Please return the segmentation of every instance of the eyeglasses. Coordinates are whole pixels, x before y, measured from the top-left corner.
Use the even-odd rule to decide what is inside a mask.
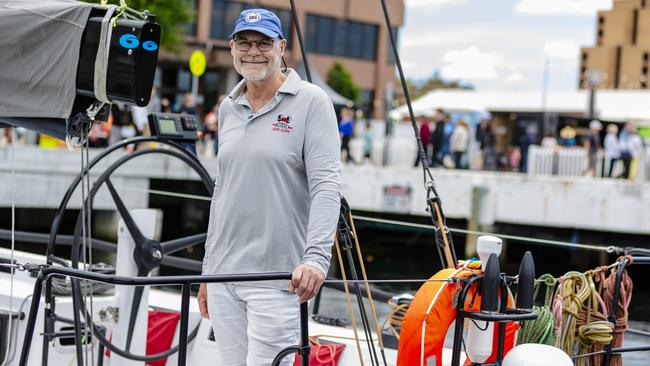
[[[246,52],[250,50],[254,43],[259,51],[264,52],[269,51],[273,48],[274,40],[269,38],[259,40],[255,41],[244,39],[235,39],[235,48],[239,51]]]

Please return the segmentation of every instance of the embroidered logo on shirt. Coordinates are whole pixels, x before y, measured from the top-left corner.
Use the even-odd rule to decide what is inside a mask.
[[[290,125],[292,118],[291,116],[287,116],[279,114],[275,123],[271,125],[273,126],[272,131],[275,131],[283,133],[291,133],[294,127]]]

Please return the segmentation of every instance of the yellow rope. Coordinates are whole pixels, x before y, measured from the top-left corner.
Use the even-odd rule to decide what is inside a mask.
[[[585,273],[570,272],[561,278],[556,299],[556,308],[561,303],[561,330],[555,346],[561,349],[570,356],[574,355],[576,345],[578,355],[587,353],[595,345],[606,345],[612,341],[614,326],[605,319],[604,310],[600,311],[602,301],[599,297],[593,279],[595,271],[589,271]],[[576,362],[576,366],[586,366],[588,361],[587,357],[579,357]]]
[[[442,236],[444,244],[443,251],[445,258],[447,262],[447,268],[454,268],[456,264],[453,259],[451,252],[450,247],[447,236],[447,229],[445,225],[443,220],[442,215],[440,208],[436,202],[434,202],[433,205],[437,218],[437,222],[439,227],[440,233]]]
[[[355,338],[356,344],[361,366],[364,366],[363,355],[361,349],[359,338],[357,330],[356,322],[353,310],[350,292],[348,287],[344,264],[339,244],[338,237],[335,236],[334,243],[342,276],[345,292],[346,301],[348,309],[351,319],[351,323],[353,330]]]
[[[371,314],[373,318],[375,329],[377,333],[378,341],[379,346],[382,353],[384,352],[384,346],[382,338],[377,315],[373,300],[372,295],[365,268],[364,261],[358,239],[358,237],[352,216],[350,213],[348,217],[350,222],[351,228],[353,235],[358,259],[362,273],[362,277],[365,285],[368,299],[370,306]]]
[[[389,299],[388,303],[392,309],[390,313],[386,316],[381,326],[381,330],[385,329],[387,323],[394,336],[399,340],[399,332],[396,328],[401,328],[402,323],[410,304],[398,304]]]

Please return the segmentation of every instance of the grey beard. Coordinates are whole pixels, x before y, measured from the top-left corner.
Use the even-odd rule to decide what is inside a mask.
[[[280,69],[280,57],[276,57],[273,64],[267,64],[267,67],[265,71],[259,73],[249,73],[243,70],[242,63],[237,61],[235,64],[235,68],[238,73],[246,80],[251,81],[262,81],[268,79],[275,71]]]

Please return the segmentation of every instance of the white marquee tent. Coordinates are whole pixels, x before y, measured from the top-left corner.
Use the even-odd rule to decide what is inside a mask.
[[[543,108],[542,92],[487,92],[471,90],[447,89],[438,89],[428,93],[413,102],[413,108],[416,116],[432,116],[438,107],[450,112],[541,112]],[[598,90],[596,94],[595,107],[598,118],[606,120],[650,120],[650,91],[642,91]],[[589,92],[585,90],[565,92],[548,92],[545,111],[557,113],[587,113],[589,102]],[[400,120],[408,116],[408,110],[405,104],[389,112],[391,119]]]

